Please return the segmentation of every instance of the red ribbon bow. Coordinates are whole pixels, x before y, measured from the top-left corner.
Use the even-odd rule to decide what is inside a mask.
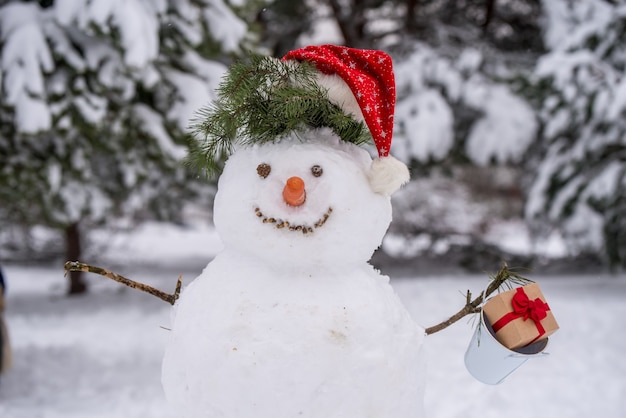
[[[512,299],[513,311],[506,314],[492,325],[494,332],[497,332],[510,322],[516,319],[521,318],[525,321],[529,319],[533,320],[537,328],[539,335],[528,344],[532,343],[545,334],[545,330],[541,323],[541,322],[547,315],[547,311],[550,310],[549,305],[538,298],[530,300],[522,287],[516,289],[516,292]]]

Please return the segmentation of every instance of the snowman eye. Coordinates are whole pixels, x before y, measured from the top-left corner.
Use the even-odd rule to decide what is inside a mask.
[[[265,163],[262,163],[257,166],[257,172],[259,176],[263,178],[267,178],[271,171],[271,166]]]
[[[314,177],[319,177],[323,174],[323,170],[321,166],[317,165],[313,165],[311,168],[311,171]]]

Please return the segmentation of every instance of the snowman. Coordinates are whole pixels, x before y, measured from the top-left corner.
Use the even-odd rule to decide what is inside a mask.
[[[214,204],[214,223],[225,247],[182,293],[173,310],[171,337],[163,360],[162,381],[166,396],[176,416],[226,418],[422,418],[422,370],[420,349],[425,332],[412,319],[389,284],[389,279],[367,263],[380,243],[392,219],[390,195],[409,179],[407,166],[390,156],[395,90],[391,59],[384,52],[325,45],[308,47],[288,53],[282,60],[264,59],[264,86],[270,86],[275,68],[295,72],[286,75],[298,98],[308,89],[327,102],[326,108],[339,113],[339,118],[312,108],[315,117],[306,119],[271,140],[259,141],[253,134],[239,132],[220,178]],[[378,155],[374,158],[353,136],[365,133],[372,136]],[[314,83],[295,77],[305,67]],[[249,93],[270,101],[275,91]],[[343,122],[364,127],[364,132],[339,127]],[[301,117],[298,111],[283,118]],[[266,123],[274,127],[276,119]]]

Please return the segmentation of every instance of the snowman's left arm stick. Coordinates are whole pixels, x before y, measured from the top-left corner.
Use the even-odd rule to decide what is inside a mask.
[[[466,304],[463,308],[446,320],[438,324],[431,327],[425,329],[425,333],[429,335],[442,330],[446,328],[459,320],[467,315],[480,312],[481,308],[479,307],[483,300],[483,292],[475,299],[471,302],[471,294],[468,289],[467,294]]]
[[[159,298],[162,300],[174,305],[179,296],[182,285],[182,279],[180,275],[178,279],[175,290],[173,294],[169,294],[150,286],[130,279],[106,269],[75,261],[69,261],[65,263],[65,274],[70,271],[77,271],[88,272],[104,276],[113,280],[124,284],[129,287],[143,291]]]
[[[484,300],[508,281],[516,281],[526,282],[529,280],[509,270],[506,262],[503,262],[503,266],[493,278],[487,287],[485,291],[481,292],[474,300],[471,300],[471,293],[468,289],[466,296],[466,305],[456,313],[446,320],[436,325],[425,329],[425,333],[429,335],[444,329],[456,322],[467,315],[481,312],[481,306]]]

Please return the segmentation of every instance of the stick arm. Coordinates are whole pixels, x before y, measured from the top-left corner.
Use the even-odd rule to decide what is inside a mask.
[[[182,286],[182,276],[179,276],[173,293],[169,294],[148,285],[130,279],[106,269],[75,261],[67,261],[64,266],[66,275],[70,271],[79,271],[92,273],[100,275],[126,285],[127,286],[153,295],[164,301],[174,305],[179,296]]]
[[[444,329],[466,316],[472,314],[481,312],[483,301],[490,295],[497,290],[508,281],[519,282],[529,282],[529,280],[509,270],[507,263],[503,262],[502,268],[498,272],[493,278],[485,290],[479,294],[479,296],[472,300],[471,292],[468,289],[466,296],[466,305],[446,320],[438,324],[425,329],[425,333],[428,335],[435,333]]]

